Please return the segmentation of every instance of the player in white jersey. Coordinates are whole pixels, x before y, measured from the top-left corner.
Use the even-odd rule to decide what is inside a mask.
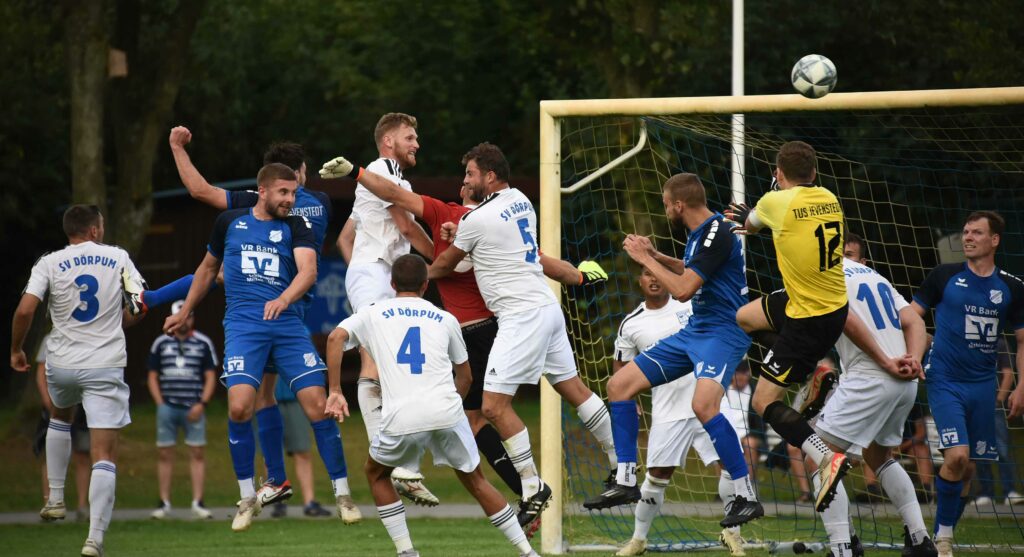
[[[377,197],[360,184],[356,188],[352,213],[338,239],[338,245],[348,264],[345,280],[346,294],[353,310],[357,312],[370,304],[393,297],[395,293],[390,286],[391,265],[399,256],[409,253],[410,245],[426,256],[433,254],[433,244],[425,232],[415,221],[411,213]],[[366,167],[408,191],[412,190],[410,183],[403,178],[403,171],[416,166],[416,155],[419,148],[416,117],[401,113],[387,113],[380,118],[374,130],[374,136],[379,158]],[[357,395],[369,440],[379,431],[381,415],[381,393],[374,362],[361,347],[360,354],[361,369],[357,389]],[[435,506],[440,502],[422,483],[423,476],[416,471],[399,467],[395,472],[396,487],[418,505]],[[353,243],[347,246],[346,239]]]
[[[686,456],[692,446],[706,467],[718,462],[718,456],[707,433],[693,411],[692,400],[697,380],[690,374],[652,389],[651,425],[648,437],[647,458],[647,474],[641,489],[641,497],[636,507],[634,532],[631,539],[616,555],[623,556],[642,555],[646,550],[648,532],[664,501],[666,489],[677,466],[685,466]],[[613,362],[613,373],[624,366],[638,354],[685,327],[692,313],[691,301],[682,302],[675,300],[648,269],[643,268],[638,282],[645,300],[621,322],[615,342],[615,358]],[[738,526],[724,529],[720,538],[734,556],[744,555]],[[731,478],[723,469],[719,484],[719,493],[727,511],[734,494]]]
[[[46,454],[50,495],[40,514],[44,520],[65,519],[64,487],[71,446],[70,428],[74,406],[81,403],[85,409],[91,436],[92,473],[89,487],[90,531],[81,552],[83,556],[102,556],[104,535],[111,518],[116,482],[115,456],[119,430],[129,424],[129,389],[122,376],[127,359],[123,327],[135,321],[123,307],[126,285],[131,292],[142,291],[143,281],[127,253],[121,248],[102,244],[104,233],[103,217],[95,205],[73,205],[64,214],[62,226],[70,244],[64,249],[42,256],[35,265],[12,321],[11,367],[20,373],[29,370],[23,344],[38,304],[49,294],[48,308],[54,330],[47,341],[46,377],[48,390],[54,409],[46,435]]]
[[[427,287],[427,267],[422,257],[407,253],[394,262],[390,284],[398,294],[395,298],[375,303],[341,322],[329,338],[327,352],[329,396],[325,412],[341,421],[349,413],[341,388],[341,363],[344,350],[358,346],[366,348],[378,365],[383,397],[383,413],[380,431],[371,439],[370,455],[365,468],[379,514],[401,557],[416,556],[407,527],[404,507],[390,479],[392,470],[398,466],[418,463],[427,449],[431,452],[435,464],[446,464],[454,469],[458,478],[479,503],[491,521],[523,555],[536,557],[510,506],[482,474],[477,447],[462,403],[472,380],[466,348],[456,317],[421,298]]]
[[[488,309],[498,317],[498,331],[489,355],[484,383],[482,412],[497,430],[522,481],[523,495],[519,511],[520,524],[527,526],[536,523],[552,492],[540,478],[535,465],[526,426],[512,408],[511,403],[520,384],[536,384],[543,373],[555,390],[575,408],[582,422],[593,433],[608,456],[612,470],[617,466],[608,411],[603,402],[579,378],[560,305],[545,280],[539,260],[536,215],[531,202],[518,190],[508,186],[509,166],[500,148],[483,142],[469,151],[461,160],[467,166],[463,184],[475,194],[483,193],[487,196],[477,207],[462,217],[453,244],[438,257],[430,270],[431,278],[447,276],[471,252],[478,286]]]
[[[918,557],[934,556],[938,553],[927,533],[913,484],[908,474],[893,456],[893,448],[900,445],[905,421],[916,399],[920,364],[928,341],[924,322],[888,280],[865,264],[866,242],[855,234],[847,233],[843,265],[851,317],[836,346],[844,372],[833,394],[827,401],[814,426],[817,433],[835,451],[841,451],[855,457],[859,454],[877,475],[881,486],[899,511],[909,533],[909,546],[904,553]],[[849,500],[841,486],[836,499],[821,515],[837,556],[837,539],[849,541]]]

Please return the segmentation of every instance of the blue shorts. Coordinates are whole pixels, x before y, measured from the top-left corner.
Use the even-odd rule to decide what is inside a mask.
[[[744,334],[717,333],[707,330],[687,329],[659,341],[653,346],[636,356],[633,361],[637,364],[653,387],[667,383],[689,373],[694,372],[696,379],[709,378],[718,381],[724,388],[728,386],[736,368],[745,356],[752,340]]]
[[[157,407],[157,437],[156,446],[162,448],[176,446],[178,430],[184,430],[184,444],[194,447],[201,447],[206,445],[206,426],[205,413],[195,422],[188,421],[187,415],[191,409],[169,404],[162,404]]]
[[[994,413],[996,403],[996,380],[994,372],[991,380],[982,382],[954,382],[942,380],[926,380],[928,400],[939,436],[939,449],[965,445],[969,447],[971,459],[984,460],[997,460]]]
[[[273,363],[281,379],[287,382],[292,391],[297,392],[307,387],[324,386],[326,366],[313,345],[306,329],[298,319],[291,317],[267,322],[263,325],[225,323],[224,371],[221,378],[228,388],[240,384],[248,384],[258,389],[268,363]]]

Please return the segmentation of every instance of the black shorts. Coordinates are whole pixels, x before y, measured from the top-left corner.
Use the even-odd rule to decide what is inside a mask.
[[[762,307],[769,322],[773,329],[778,332],[778,337],[761,367],[761,376],[782,387],[803,383],[815,370],[819,361],[828,355],[843,332],[848,314],[848,305],[823,315],[797,319],[786,316],[785,307],[789,296],[782,290],[771,293],[762,299]]]
[[[491,317],[483,321],[462,327],[462,335],[466,345],[472,376],[472,383],[468,393],[463,402],[463,410],[481,410],[482,404],[483,386],[488,358],[498,330],[498,326],[496,317]]]

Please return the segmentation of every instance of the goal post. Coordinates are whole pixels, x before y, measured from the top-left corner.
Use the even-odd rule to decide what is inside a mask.
[[[602,237],[588,243],[604,247],[591,254],[568,240],[577,236],[610,236],[621,230],[603,230],[601,223],[582,231],[575,221],[592,221],[640,224],[635,232],[654,234],[663,245],[679,246],[666,225],[659,198],[652,201],[664,178],[683,169],[697,173],[708,187],[723,190],[709,195],[711,209],[720,211],[730,199],[732,178],[728,160],[733,138],[733,114],[746,118],[745,153],[748,201],[756,201],[767,185],[751,186],[783,139],[805,139],[817,148],[824,185],[852,189],[838,193],[849,220],[877,234],[866,239],[882,254],[904,258],[914,249],[913,242],[890,237],[938,239],[937,235],[956,231],[966,203],[990,204],[1011,195],[1008,205],[970,207],[1010,211],[1008,226],[1024,223],[1024,200],[1011,191],[1024,183],[1024,87],[945,90],[838,93],[811,100],[795,94],[680,98],[549,100],[540,102],[540,245],[546,256],[597,258],[612,276],[602,291],[570,299],[559,285],[549,282],[569,316],[570,337],[585,381],[603,397],[608,370],[611,366],[611,351],[602,348],[614,340],[614,327],[602,311],[619,315],[640,301],[625,260],[608,247],[613,241]],[[562,530],[569,516],[585,516],[579,495],[567,489],[569,471],[579,464],[563,430],[564,407],[558,395],[542,381],[540,449],[541,476],[549,481],[554,495],[542,518],[541,549],[547,554],[560,554],[578,544]],[[948,176],[937,171],[915,183],[897,203],[888,197],[888,173],[875,171],[878,164],[891,171],[891,163],[877,163],[874,152],[845,152],[838,145],[856,141],[853,130],[871,130],[864,141],[894,141],[899,148],[916,153],[913,141],[921,141],[930,152],[895,171],[908,172],[933,161],[935,152],[950,148],[946,140],[971,143],[951,162]],[[779,281],[773,254],[761,240],[747,247],[748,276],[756,276],[758,284],[750,284],[753,296]],[[1009,520],[1017,529],[1007,542],[981,539],[971,546],[1024,546],[1024,517],[994,506],[989,517],[980,509],[966,518]],[[920,256],[896,264],[880,261],[895,285],[910,288],[932,259]],[[791,500],[773,504],[768,513],[814,522],[815,514]],[[632,164],[621,160],[634,143],[644,123],[652,137],[636,154],[647,162]],[[624,507],[614,518],[621,527],[611,535],[598,523],[606,544],[632,527],[632,512]],[[889,508],[884,520],[851,504],[855,524],[884,524],[895,515]],[[1024,237],[1008,227],[1005,245],[1015,258],[1024,254]],[[613,161],[622,165],[572,193],[565,191]],[[941,184],[951,183],[955,197],[934,200],[928,181],[932,177]],[[848,117],[856,123],[831,125],[829,118],[819,116],[808,126],[793,119],[820,113],[836,113],[837,122]],[[993,191],[976,191],[970,178],[993,181]],[[614,199],[643,197],[627,209],[613,207]],[[916,201],[929,199],[927,218],[916,217]],[[810,532],[794,530],[798,537],[821,539],[821,526]],[[878,536],[869,541],[884,546],[895,538]],[[965,124],[978,113],[983,115],[976,126]],[[723,179],[718,181],[720,160],[726,160]],[[989,127],[1000,131],[978,141]],[[610,515],[596,512],[594,521],[601,522]],[[770,119],[752,122],[751,115],[762,115]],[[695,476],[693,484],[699,492],[702,479]],[[1024,433],[1014,428],[1010,436],[1020,438]],[[772,471],[771,482],[784,481]],[[1023,266],[1008,271],[1024,275]],[[566,210],[580,211],[567,220]],[[1024,445],[1024,439],[1017,439],[1014,450]],[[895,130],[886,127],[891,114]],[[978,155],[973,149],[990,149]]]

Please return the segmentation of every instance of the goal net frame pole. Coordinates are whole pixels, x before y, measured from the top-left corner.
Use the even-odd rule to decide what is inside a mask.
[[[676,114],[732,114],[856,110],[876,110],[968,106],[1024,105],[1024,87],[988,88],[873,92],[833,93],[818,99],[809,99],[797,94],[627,99],[546,100],[540,102],[540,246],[544,253],[552,257],[561,257],[561,152],[560,117],[669,115]],[[541,407],[540,446],[541,476],[550,480],[553,493],[550,505],[543,515],[541,530],[543,553],[563,554],[565,550],[562,531],[564,494],[563,439],[561,423],[561,399],[546,381],[541,381]],[[549,280],[549,285],[561,300],[561,286]]]

